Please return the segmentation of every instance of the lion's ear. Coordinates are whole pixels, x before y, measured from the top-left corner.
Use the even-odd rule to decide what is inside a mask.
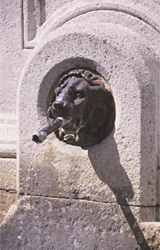
[[[101,87],[105,89],[109,92],[113,92],[111,90],[111,85],[108,83],[102,78],[96,78],[98,79],[94,79],[91,83],[92,86],[97,86]]]
[[[104,81],[102,79],[98,78],[93,80],[92,80],[91,84],[93,85],[104,86]]]

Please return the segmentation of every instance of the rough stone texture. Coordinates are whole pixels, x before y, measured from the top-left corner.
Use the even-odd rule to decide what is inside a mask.
[[[0,158],[0,224],[1,222],[7,213],[7,212],[9,208],[15,200],[16,196],[16,159],[5,159]]]
[[[10,158],[15,158],[16,156],[16,144],[17,138],[16,121],[15,116],[14,114],[6,113],[0,113],[0,159],[1,157]]]
[[[33,195],[24,199],[19,198],[14,207],[12,206],[0,229],[0,249],[50,249],[61,250],[69,249],[108,250],[112,249],[127,250],[137,249],[136,243],[127,223],[132,223],[132,228],[136,225],[138,234],[136,238],[141,241],[145,241],[142,232],[139,228],[139,220],[148,221],[157,218],[158,190],[158,176],[157,171],[159,148],[157,137],[159,133],[159,113],[158,98],[160,73],[159,72],[160,38],[159,34],[160,28],[160,4],[156,1],[140,0],[108,0],[44,1],[46,10],[46,22],[40,27],[36,28],[34,44],[37,47],[33,50],[22,50],[21,43],[24,38],[20,30],[20,0],[13,1],[7,0],[0,3],[2,11],[1,20],[1,41],[2,65],[3,71],[1,77],[4,82],[0,96],[1,100],[0,112],[15,112],[15,94],[19,76],[28,55],[32,54],[30,59],[23,71],[19,87],[17,108],[19,113],[18,177],[19,192]],[[50,88],[64,71],[79,66],[95,69],[103,75],[111,84],[116,103],[116,117],[115,132],[100,144],[85,151],[59,142],[54,135],[50,135],[46,142],[38,146],[31,142],[32,134],[44,125],[46,121],[44,114],[46,109],[47,97]],[[147,223],[143,228],[146,238],[153,249],[158,250],[159,226],[152,227]],[[14,177],[3,179],[8,173],[16,174],[6,159],[7,167],[2,169],[1,180],[2,189],[14,187]],[[7,192],[3,192],[1,202],[5,201],[3,215],[14,197]],[[121,203],[122,213],[117,203],[117,199]],[[2,132],[5,126],[0,126]]]
[[[64,6],[65,10],[66,8],[66,4],[69,4],[70,6],[71,7],[73,3],[73,0],[54,0],[54,5],[50,0],[46,0],[46,5],[45,3],[46,9],[46,17],[47,17],[46,19],[53,15],[54,12],[60,9]]]
[[[40,48],[33,56],[26,69],[21,83],[19,95],[20,100],[19,104],[20,138],[20,192],[39,194],[59,195],[59,185],[54,186],[51,176],[56,176],[58,182],[63,183],[61,187],[68,187],[68,176],[73,168],[80,179],[79,186],[83,182],[86,189],[91,187],[91,183],[95,183],[94,192],[98,199],[104,200],[113,201],[111,193],[107,186],[99,185],[99,180],[93,171],[92,166],[93,166],[99,178],[105,183],[109,185],[112,191],[116,192],[120,192],[132,199],[133,204],[156,205],[156,188],[157,164],[156,149],[157,145],[155,140],[156,126],[155,98],[154,95],[157,79],[153,77],[158,70],[153,51],[145,48],[145,40],[140,40],[138,35],[125,28],[118,25],[106,24],[87,27],[86,23],[81,22],[79,25],[69,24],[48,37],[49,42],[44,43]],[[52,137],[53,149],[53,153],[49,154],[49,158],[54,161],[42,161],[43,153],[42,146],[35,145],[30,139],[33,133],[45,123],[45,119],[43,115],[45,111],[48,92],[52,84],[63,71],[75,65],[83,65],[83,60],[71,60],[50,71],[53,66],[69,58],[78,58],[87,58],[93,62],[87,67],[94,67],[107,77],[111,84],[116,104],[117,115],[116,118],[115,133],[106,139],[100,144],[90,149],[88,157],[86,152],[74,147],[65,146]],[[146,64],[147,60],[152,60],[157,67],[152,70]],[[46,143],[45,151],[50,151],[50,146]],[[105,191],[105,197],[99,193],[100,189]],[[81,195],[90,196],[91,191],[89,191]],[[63,197],[67,195],[67,189],[62,192]],[[42,180],[45,174],[46,182],[42,184]],[[46,171],[41,167],[46,165]],[[75,177],[73,183],[78,182]],[[90,180],[88,183],[88,175],[90,175]],[[78,33],[74,32],[78,27]],[[76,168],[78,161],[80,164]],[[30,95],[26,94],[30,91]],[[68,157],[63,158],[63,155]]]
[[[27,57],[26,53],[23,51],[21,45],[22,45],[21,38],[22,40],[21,33],[21,11],[20,0],[7,0],[0,2],[0,35],[1,39],[0,44],[1,51],[0,68],[0,77],[1,81],[0,88],[0,113],[15,113],[16,105],[16,93],[20,75],[23,67],[24,67],[24,63]]]
[[[96,0],[91,1],[89,0],[80,0],[78,1],[66,1],[66,4],[61,6],[61,8],[57,8],[44,24],[40,29],[37,37],[45,35],[52,30],[56,29],[56,28],[61,26],[65,23],[66,23],[70,20],[74,20],[75,17],[81,16],[89,12],[93,13],[99,11],[111,11],[123,13],[128,16],[132,16],[136,19],[139,19],[148,24],[154,29],[159,32],[159,14],[160,8],[158,3],[153,1],[141,0],[143,1],[135,0],[101,0],[100,2]],[[49,6],[49,10],[54,10],[54,7]]]
[[[4,218],[7,214],[8,211],[10,207],[16,200],[16,193],[14,192],[7,192],[4,190],[0,190],[0,223],[2,222]],[[0,241],[1,243],[1,239]]]
[[[17,209],[11,207],[8,216],[1,227],[1,239],[0,243],[1,249],[6,250],[15,249],[17,250],[22,249],[27,250],[36,249],[75,250],[75,249],[84,250],[84,249],[91,250],[112,250],[110,249],[119,250],[134,250],[136,245],[137,245],[123,216],[120,209],[117,205],[109,204],[100,204],[92,202],[79,201],[60,199],[49,199],[42,197],[37,198],[35,197],[29,197],[20,201]]]
[[[97,15],[97,12],[101,12],[100,15],[102,18],[108,16],[108,22],[119,23],[123,23],[124,26],[129,25],[132,30],[138,31],[142,36],[146,38],[147,42],[151,44],[149,45],[154,48],[158,55],[160,53],[159,42],[159,30],[160,32],[159,23],[159,16],[160,8],[159,1],[155,1],[141,0],[143,1],[135,0],[117,0],[109,1],[111,0],[95,1],[79,0],[78,2],[76,1],[69,2],[65,1],[66,4],[55,12],[54,11],[52,15],[40,29],[37,37],[41,36],[41,35],[45,37],[47,32],[51,31],[58,27],[59,27],[70,20],[74,20],[75,22],[76,17],[84,15],[83,16],[84,19],[86,14],[88,23],[91,23],[91,20],[88,19],[88,15],[89,16]],[[55,8],[49,5],[50,9],[55,10]],[[124,18],[129,20],[124,22]],[[160,115],[156,116],[160,118]],[[159,93],[159,90],[156,91]],[[64,3],[62,0],[62,4]],[[57,3],[57,1],[54,2]]]
[[[15,176],[16,172],[15,160],[16,154],[16,143],[17,139],[16,122],[16,98],[17,88],[21,72],[28,54],[31,52],[22,50],[21,21],[21,9],[20,0],[7,0],[5,1],[0,1],[0,65],[0,129],[0,189],[5,190],[15,189],[16,184],[16,180]],[[14,199],[12,197],[9,193],[4,191],[0,198],[0,213],[4,213],[7,212],[9,206]],[[7,159],[1,159],[1,157],[5,157]]]
[[[143,229],[144,234],[149,246],[150,246],[151,250],[159,250],[160,248],[160,223],[158,222],[149,222],[151,223],[147,222],[149,223],[142,223],[141,226],[142,231]]]
[[[0,189],[8,190],[16,190],[16,170],[17,172],[16,165],[16,159],[9,159],[1,158],[0,161]]]

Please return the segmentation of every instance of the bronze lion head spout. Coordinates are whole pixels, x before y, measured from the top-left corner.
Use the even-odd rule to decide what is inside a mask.
[[[54,97],[50,101],[48,111],[47,113],[50,131],[54,131],[57,137],[61,140],[69,144],[80,146],[84,148],[94,145],[100,142],[107,136],[110,134],[114,127],[115,113],[115,106],[114,101],[109,85],[105,82],[104,78],[96,74],[86,70],[75,70],[71,71],[60,79],[58,84],[54,91]],[[60,125],[55,127],[55,124],[59,124]]]

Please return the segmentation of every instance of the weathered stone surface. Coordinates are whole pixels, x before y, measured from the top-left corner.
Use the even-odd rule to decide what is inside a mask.
[[[160,223],[158,222],[152,222],[148,223],[142,223],[141,225],[142,231],[143,229],[144,234],[149,246],[150,246],[151,250],[160,250]]]
[[[16,109],[16,96],[19,79],[19,77],[24,66],[25,61],[27,58],[27,52],[22,50],[22,42],[21,21],[22,23],[21,16],[21,6],[19,0],[8,0],[6,1],[1,1],[0,6],[0,33],[1,39],[0,46],[1,50],[0,71],[0,77],[1,81],[0,88],[0,113],[15,113]],[[28,53],[29,55],[29,50]]]
[[[155,100],[154,96],[156,85],[155,70],[157,73],[158,67],[153,70],[146,65],[147,60],[151,57],[154,62],[154,55],[153,51],[146,48],[144,39],[141,41],[139,35],[119,25],[107,24],[99,24],[88,27],[84,21],[75,24],[71,23],[46,37],[48,40],[33,56],[26,69],[21,82],[19,95],[20,145],[19,156],[20,154],[20,192],[24,193],[43,194],[53,196],[70,196],[70,193],[79,193],[80,196],[86,196],[94,199],[112,201],[114,200],[111,190],[115,193],[121,193],[125,196],[132,199],[132,204],[155,205],[157,201],[156,194],[157,161],[156,150],[156,123]],[[116,121],[114,134],[107,138],[100,144],[89,149],[88,153],[78,148],[67,146],[57,141],[54,136],[47,141],[42,146],[38,146],[31,142],[31,137],[33,133],[45,124],[46,99],[52,84],[56,84],[56,79],[65,71],[76,66],[87,66],[98,71],[108,79],[111,85],[116,104]],[[71,185],[69,180],[74,180]],[[88,61],[84,61],[87,57]],[[30,95],[26,94],[30,91]],[[153,78],[152,82],[149,81]]]
[[[11,194],[11,192],[7,192],[4,190],[5,191],[1,190],[0,191],[0,223],[2,222],[8,211],[11,205],[15,202],[16,198],[16,194],[12,192]]]
[[[19,136],[18,160],[19,192],[42,197],[36,198],[30,197],[19,202],[18,208],[12,211],[12,207],[1,228],[0,247],[5,250],[14,249],[43,249],[70,250],[74,249],[103,250],[117,249],[122,250],[135,250],[137,247],[126,221],[119,208],[115,203],[115,196],[123,205],[123,212],[130,215],[130,208],[128,211],[124,198],[132,204],[132,211],[137,220],[143,219],[144,221],[155,220],[156,216],[158,199],[157,194],[158,180],[157,167],[158,163],[157,158],[160,149],[157,138],[160,133],[159,127],[159,86],[160,24],[160,6],[157,1],[139,0],[81,0],[77,1],[61,0],[51,1],[33,1],[43,4],[43,14],[47,21],[41,28],[36,28],[38,32],[35,41],[36,48],[29,62],[24,71],[19,90],[18,101],[20,138]],[[44,114],[46,110],[47,96],[50,88],[64,71],[76,67],[88,67],[101,73],[111,84],[116,103],[116,117],[115,132],[100,144],[86,151],[61,143],[52,134],[44,144],[38,146],[31,143],[32,134],[45,124]],[[2,81],[0,96],[1,103],[0,112],[15,112],[16,89],[20,73],[26,60],[29,50],[21,50],[24,44],[23,29],[24,17],[18,0],[12,1],[1,1],[2,13],[0,20],[2,24],[0,30],[1,37],[2,69],[1,75]],[[152,248],[156,250],[159,248],[159,225],[145,225],[143,229],[147,239]],[[2,188],[14,188],[15,173],[6,160],[7,167],[2,169],[0,176]],[[4,216],[13,196],[3,194],[1,199],[4,203],[2,211]],[[71,198],[90,200],[90,202],[82,201],[70,201]],[[44,198],[43,196],[59,197],[59,199]],[[13,173],[13,178],[6,177],[7,173]],[[9,149],[3,146],[3,155]],[[0,124],[0,129],[4,132],[4,126]]]
[[[13,203],[15,201],[16,195],[16,176],[17,172],[16,165],[16,159],[10,159],[0,158],[0,222],[1,222],[7,213],[9,208]]]
[[[16,190],[16,175],[17,171],[16,166],[16,159],[14,159],[0,158],[0,189],[7,190]]]
[[[16,156],[16,146],[17,136],[16,119],[15,114],[0,113],[0,159],[1,157],[10,158],[15,158]]]
[[[133,191],[130,181],[125,173],[122,168],[118,167],[118,161],[114,168],[113,166],[110,168],[106,166],[105,162],[105,150],[103,154],[97,155],[96,150],[97,146],[89,151],[91,159],[95,165],[92,166],[88,157],[88,152],[81,149],[77,149],[76,147],[70,146],[60,142],[51,135],[49,139],[44,143],[36,148],[34,154],[32,161],[32,165],[35,169],[31,171],[34,175],[34,180],[30,182],[33,187],[39,192],[40,189],[42,193],[50,194],[50,196],[57,197],[80,198],[98,201],[108,201],[115,200],[114,196],[119,194],[123,197],[132,197]],[[101,147],[107,148],[111,154],[112,148],[108,147],[109,143],[102,142]],[[151,220],[152,216],[147,218],[147,214],[146,216],[147,220]],[[111,189],[107,188],[109,183]],[[52,142],[54,139],[54,145]],[[143,217],[143,211],[141,215]]]
[[[54,11],[57,4],[57,0],[55,5],[51,7],[51,4],[48,4],[49,1],[47,1],[47,5],[49,9],[47,7],[47,15],[50,15],[50,11],[53,10],[53,12],[49,19],[46,22],[40,29],[37,35],[37,38],[42,35],[46,36],[50,31],[60,27],[69,21],[74,19],[79,16],[84,15],[89,13],[93,14],[102,11],[109,12],[109,15],[111,11],[123,13],[127,16],[134,16],[135,22],[137,18],[143,20],[135,26],[140,26],[143,22],[150,25],[154,29],[158,31],[160,30],[159,25],[159,14],[160,8],[158,3],[154,1],[150,1],[144,0],[140,1],[134,0],[113,0],[115,1],[107,0],[101,0],[100,2],[97,0],[89,1],[91,0],[86,0],[72,1],[72,5],[69,0],[65,0],[66,5],[63,1],[61,7]],[[144,35],[148,35],[149,30],[146,31]],[[118,20],[118,23],[121,23],[121,20]],[[142,29],[140,33],[145,32]],[[124,26],[127,24],[126,22]]]
[[[88,250],[112,250],[110,249],[119,250],[134,250],[137,245],[135,241],[119,207],[115,204],[106,204],[91,202],[60,199],[51,199],[42,197],[38,198],[34,197],[28,197],[20,201],[17,208],[14,207],[10,209],[8,216],[2,225],[0,231],[0,245],[1,249],[6,250],[14,249],[19,250],[43,249],[66,250],[78,249],[81,250],[87,249]]]

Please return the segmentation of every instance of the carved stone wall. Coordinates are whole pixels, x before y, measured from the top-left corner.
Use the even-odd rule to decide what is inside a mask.
[[[6,85],[2,90],[2,105],[0,109],[4,112],[0,127],[1,131],[0,138],[0,188],[3,192],[3,196],[11,195],[11,202],[6,202],[6,209],[15,197],[10,192],[17,192],[17,199],[5,217],[0,228],[0,248],[5,250],[10,249],[82,249],[94,250],[127,249],[159,249],[159,232],[159,202],[159,98],[160,30],[159,21],[160,5],[154,1],[119,0],[87,1],[47,1],[43,0],[25,1],[12,1],[14,11],[11,16],[9,9],[10,0],[6,3],[1,3],[3,15],[1,19],[3,28],[7,28],[7,33],[3,35],[2,44],[2,67],[11,69],[3,74]],[[52,133],[43,144],[37,145],[32,142],[32,135],[46,124],[46,112],[49,92],[56,84],[61,75],[75,68],[83,68],[100,73],[111,84],[116,107],[116,115],[115,128],[111,135],[98,144],[86,150],[62,143]],[[17,111],[15,116],[15,100],[17,100]],[[15,31],[15,43],[12,35]]]

